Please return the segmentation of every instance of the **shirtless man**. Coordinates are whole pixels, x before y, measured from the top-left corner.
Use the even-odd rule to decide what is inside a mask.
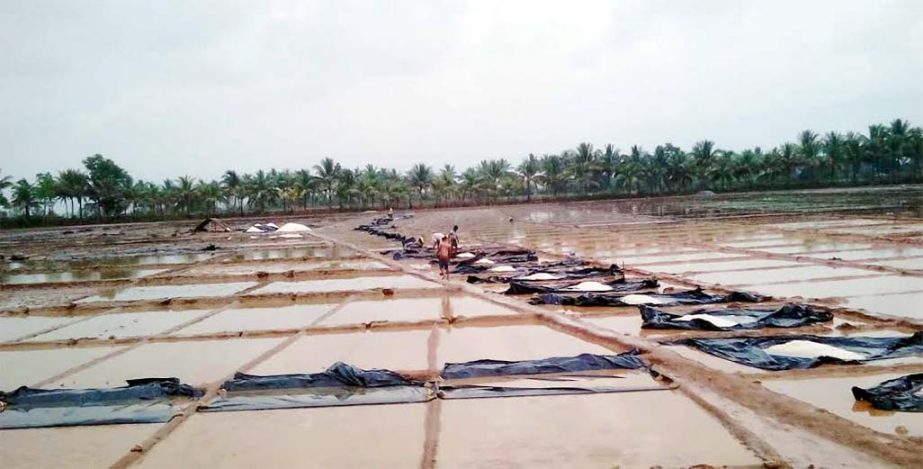
[[[454,225],[452,231],[448,235],[448,239],[452,249],[451,252],[451,257],[455,257],[457,255],[459,248],[459,240],[457,232],[459,228],[458,225]]]
[[[449,262],[452,256],[452,247],[448,240],[448,236],[443,235],[442,239],[436,244],[436,254],[440,270],[440,278],[449,279]]]

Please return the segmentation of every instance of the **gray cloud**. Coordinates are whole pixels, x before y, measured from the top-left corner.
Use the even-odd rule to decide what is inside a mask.
[[[228,1],[202,2],[48,1],[22,2],[0,1],[0,101],[0,140],[3,172],[19,177],[77,166],[84,156],[98,152],[114,158],[137,177],[154,180],[185,174],[214,179],[225,169],[302,168],[330,155],[350,167],[371,163],[405,169],[417,161],[464,166],[478,159],[560,151],[582,141],[651,147],[666,140],[686,147],[706,137],[723,147],[772,146],[804,129],[862,130],[866,124],[902,117],[923,125],[923,5],[920,1],[782,1],[460,2]]]

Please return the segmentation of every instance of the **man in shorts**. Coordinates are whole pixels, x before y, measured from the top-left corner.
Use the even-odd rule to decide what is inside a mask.
[[[440,270],[440,278],[449,279],[449,262],[452,256],[452,247],[448,240],[448,236],[443,235],[443,236],[435,246],[436,254]]]

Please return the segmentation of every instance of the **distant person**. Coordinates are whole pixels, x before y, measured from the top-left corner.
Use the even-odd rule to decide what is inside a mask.
[[[452,248],[447,236],[444,234],[435,247],[436,251],[436,256],[438,261],[440,272],[440,278],[449,279],[449,262],[452,256]]]
[[[387,215],[389,220],[393,220],[394,218],[394,212],[392,207],[389,207]]]
[[[508,220],[510,222],[508,223],[513,223],[514,221],[514,219],[511,215]]]
[[[446,236],[446,235],[440,232],[437,232],[432,234],[431,238],[433,247],[433,249],[437,249],[438,245]]]
[[[448,236],[448,240],[451,247],[451,256],[454,257],[457,255],[459,248],[460,241],[458,235],[458,229],[459,229],[458,225],[454,225],[452,230]]]

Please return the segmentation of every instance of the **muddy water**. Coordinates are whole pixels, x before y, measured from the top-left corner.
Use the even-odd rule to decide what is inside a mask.
[[[322,371],[339,360],[365,369],[382,368],[397,370],[423,370],[428,368],[428,343],[433,333],[427,330],[358,332],[343,334],[331,334],[309,335],[301,338],[264,362],[254,368],[250,373],[261,374],[311,373]]]
[[[52,350],[0,351],[0,391],[11,391],[17,387],[26,385],[30,386],[54,376],[71,368],[93,360],[116,350],[121,347],[94,347],[90,348],[64,348]]]
[[[272,338],[160,343],[149,343],[99,363],[91,367],[64,378],[49,386],[54,387],[85,388],[122,386],[129,379],[151,377],[176,377],[188,384],[198,385],[222,379],[250,360],[255,358],[284,339]]]
[[[79,300],[78,303],[86,303],[110,301],[134,301],[173,298],[218,297],[230,295],[256,285],[256,282],[230,282],[228,283],[202,284],[172,285],[133,287],[113,291]]]
[[[48,329],[66,324],[75,320],[75,318],[55,317],[45,317],[35,316],[17,317],[0,317],[0,342],[13,341],[21,337]]]
[[[229,467],[260,467],[271,468],[294,467],[339,468],[403,468],[418,467],[424,451],[427,406],[423,404],[383,405],[201,414],[195,415],[167,439],[156,446],[140,463],[140,467],[160,468],[169,467],[200,468]]]
[[[909,293],[903,294],[872,296],[865,296],[849,297],[845,298],[845,305],[851,308],[862,309],[871,312],[903,317],[923,321],[923,293]]]
[[[58,468],[69,467],[76,468],[107,467],[116,461],[135,445],[152,435],[161,425],[128,424],[118,425],[10,430],[0,430],[0,467],[9,468]]]
[[[856,386],[866,388],[875,386],[886,380],[897,378],[904,375],[891,373],[837,378],[824,378],[793,380],[778,380],[764,381],[763,385],[773,391],[790,396],[877,431],[890,434],[897,434],[897,427],[904,427],[910,436],[923,436],[923,419],[919,413],[907,412],[895,412],[876,410],[866,403],[856,401],[851,392],[851,387]]]
[[[127,278],[138,278],[159,273],[165,271],[165,269],[110,269],[99,271],[66,271],[50,273],[37,273],[4,275],[0,272],[0,283],[12,285],[82,281],[92,281]]]
[[[697,252],[682,254],[659,256],[639,256],[630,258],[618,259],[619,264],[644,266],[644,264],[659,263],[694,261],[721,259],[745,258],[745,255],[724,253],[720,252],[704,251],[702,252]]]
[[[261,308],[242,308],[228,309],[206,319],[183,328],[173,334],[178,336],[206,334],[233,331],[245,331],[302,328],[314,324],[325,314],[335,307],[335,304],[304,304],[281,307]]]
[[[460,317],[503,316],[518,315],[515,311],[503,307],[477,298],[465,296],[447,296],[432,298],[404,299],[397,299],[373,301],[357,301],[348,303],[341,309],[329,317],[321,321],[318,325],[326,326],[388,321],[389,322],[410,322],[424,320],[450,319]]]
[[[748,288],[764,294],[776,296],[800,296],[816,298],[830,298],[850,295],[859,296],[923,290],[923,278],[891,275],[884,275],[874,278],[803,282],[787,284],[767,285],[753,285]]]
[[[699,272],[722,271],[728,271],[746,269],[756,269],[782,267],[796,267],[804,265],[796,262],[766,259],[747,258],[740,260],[735,260],[716,262],[692,262],[672,264],[641,266],[644,270],[667,273]]]
[[[726,272],[702,274],[697,274],[690,277],[696,281],[713,284],[732,285],[742,285],[770,283],[839,277],[880,275],[875,272],[863,269],[827,267],[829,266],[806,265],[802,267],[787,268],[764,270],[754,270],[738,272]]]
[[[318,293],[336,291],[357,291],[384,288],[402,289],[437,288],[439,284],[422,280],[416,277],[404,275],[396,276],[374,277],[363,277],[347,279],[331,279],[289,282],[274,282],[253,291],[252,294],[293,293]]]
[[[121,313],[100,315],[51,332],[34,337],[29,341],[45,341],[88,338],[101,339],[135,337],[156,335],[187,322],[194,320],[208,313],[206,310],[175,311],[165,310],[159,311]]]
[[[565,396],[526,397],[503,399],[449,400],[441,402],[441,430],[437,459],[441,467],[650,467],[657,465],[676,467],[698,464],[727,465],[755,465],[761,462],[722,427],[719,422],[679,393],[668,391]]]

